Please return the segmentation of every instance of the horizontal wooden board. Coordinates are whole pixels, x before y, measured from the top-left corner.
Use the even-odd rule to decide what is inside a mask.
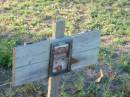
[[[43,41],[36,43],[27,45],[19,46],[15,48],[14,47],[13,64],[13,86],[17,86],[20,85],[34,81],[42,79],[46,79],[48,76],[48,68],[49,60],[50,44],[52,40],[43,40]],[[91,64],[97,64],[98,62],[98,57],[100,42],[100,35],[99,31],[90,31],[88,32],[84,32],[77,34],[73,36],[72,35],[73,42],[72,57],[79,61],[76,63],[72,64],[72,70],[78,69]]]

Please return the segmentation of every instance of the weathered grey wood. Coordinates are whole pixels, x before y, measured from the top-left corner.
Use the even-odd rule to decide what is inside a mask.
[[[60,90],[59,88],[60,88],[61,75],[60,75],[53,77],[49,77],[48,82],[48,93],[47,97],[58,97],[60,93],[59,94]]]
[[[86,65],[97,64],[98,62],[98,58],[97,57],[99,56],[97,56],[99,52],[99,48],[94,48],[96,49],[92,49],[86,52],[82,52],[78,54],[77,52],[77,54],[73,54],[74,58],[79,60],[79,64],[78,62],[72,65],[72,70],[74,70],[82,68],[86,66]]]
[[[29,64],[30,65],[32,65],[41,62],[39,63],[43,63],[41,61],[47,62],[45,61],[49,59],[49,52],[48,54],[50,47],[50,42],[49,40],[45,40],[31,45],[25,45],[14,48],[16,49],[16,65],[17,63],[16,68],[20,68],[25,66]],[[31,61],[32,60],[34,61]]]
[[[12,74],[12,84],[15,85],[15,81],[14,81],[16,78],[15,79],[16,73],[15,74],[16,70],[15,72],[16,68],[16,51],[14,47],[13,52],[13,60],[12,65],[13,63]]]
[[[12,85],[21,85],[28,82],[33,81],[35,81],[41,79],[46,79],[48,74],[48,70],[49,54],[51,40],[43,40],[43,41],[36,43],[23,46],[19,46],[15,48],[15,54],[16,54],[13,59],[14,59],[13,71],[16,73],[13,73],[13,80],[14,84]],[[72,70],[74,70],[80,67],[87,66],[87,65],[96,64],[98,59],[99,48],[100,42],[100,35],[99,31],[90,31],[88,32],[84,32],[77,34],[73,36],[72,35],[73,43],[73,50],[72,57],[78,60],[80,62],[73,64],[72,65]]]
[[[61,75],[59,75],[57,76],[49,77],[48,82],[48,93],[47,97],[59,97],[60,91],[60,87]],[[59,38],[65,37],[64,36],[65,22],[64,20],[58,20],[56,23],[56,31],[53,36],[54,39]]]
[[[56,38],[64,37],[65,25],[65,21],[63,19],[59,19],[58,21],[57,19],[56,26],[55,33],[53,33],[54,40]],[[57,25],[58,25],[58,26],[57,27]]]

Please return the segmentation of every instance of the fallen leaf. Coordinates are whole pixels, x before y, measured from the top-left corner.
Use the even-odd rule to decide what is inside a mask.
[[[104,74],[102,69],[100,69],[100,72],[96,75],[99,76],[96,80],[97,83],[100,83],[101,79],[103,78]]]

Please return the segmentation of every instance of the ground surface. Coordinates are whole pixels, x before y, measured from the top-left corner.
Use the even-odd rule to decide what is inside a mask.
[[[12,52],[11,52],[13,47],[24,43],[25,42],[33,42],[41,40],[51,36],[53,32],[53,22],[58,18],[64,17],[66,20],[66,35],[71,35],[86,30],[99,29],[101,32],[102,40],[99,58],[99,64],[90,66],[78,71],[67,74],[62,78],[61,97],[130,97],[130,51],[130,1],[128,0],[74,0],[68,1],[56,0],[55,2],[51,0],[27,0],[29,1],[23,0],[0,0],[0,60],[0,76],[0,84],[5,84],[2,86],[0,85],[0,97],[9,97],[10,94],[13,97],[44,97],[47,92],[47,86],[42,80],[37,82],[31,83],[30,84],[15,88],[11,88],[9,84],[11,80],[11,70],[8,68],[11,68]],[[95,80],[101,76],[99,72],[101,68],[103,71],[103,77],[99,83],[96,83]]]

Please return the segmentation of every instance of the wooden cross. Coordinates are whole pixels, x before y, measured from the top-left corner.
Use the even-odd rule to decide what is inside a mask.
[[[58,97],[59,95],[60,90],[59,92],[60,85],[61,75],[57,75],[59,76],[49,77],[48,82],[48,92],[47,97]],[[56,26],[56,30],[54,34],[53,33],[53,38],[60,38],[64,37],[65,25],[65,21],[63,20],[59,20],[58,22],[57,20]]]
[[[48,97],[58,97],[59,95],[59,84],[61,77],[61,75],[56,76],[52,77],[49,77],[49,80],[48,77],[48,72],[50,52],[50,45],[54,39],[64,37],[65,25],[65,21],[63,20],[58,20],[56,23],[56,30],[53,36],[53,39],[42,40],[42,41],[36,43],[25,45],[15,47],[13,51],[13,70],[12,68],[13,77],[12,75],[13,86],[17,86],[25,84],[30,82],[35,81],[42,79],[46,80],[48,78]],[[71,36],[72,40],[73,40],[72,49],[72,53],[71,66],[72,70],[75,70],[93,64],[97,64],[98,62],[98,57],[100,42],[100,34],[98,30],[94,30],[96,31],[88,31],[82,32],[78,34]]]

